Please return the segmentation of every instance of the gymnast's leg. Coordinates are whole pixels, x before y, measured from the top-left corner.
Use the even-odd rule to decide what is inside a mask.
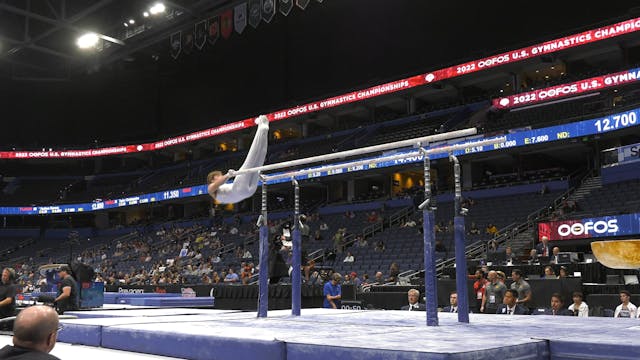
[[[248,173],[239,175],[234,178],[232,183],[226,183],[227,176],[218,171],[212,171],[207,178],[208,186],[208,193],[220,203],[236,203],[251,196],[255,193],[260,176],[259,172]],[[266,116],[260,116],[255,120],[258,125],[258,128],[246,158],[239,170],[250,168],[258,167],[263,165],[267,154],[269,122]]]

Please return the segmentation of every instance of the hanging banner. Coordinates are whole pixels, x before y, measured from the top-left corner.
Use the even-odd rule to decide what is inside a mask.
[[[171,33],[170,40],[170,52],[171,56],[176,60],[180,53],[182,48],[181,43],[181,32],[179,31],[172,34]]]
[[[194,44],[194,36],[192,31],[186,32],[188,33],[183,34],[183,38],[184,50],[185,54],[189,54],[192,52]]]
[[[248,17],[248,22],[253,28],[257,28],[261,20],[262,16],[262,12],[261,8],[262,8],[261,0],[249,0],[248,7],[249,14]]]
[[[279,10],[284,16],[288,16],[288,15],[293,7],[293,0],[279,0]]]
[[[222,36],[224,39],[228,39],[233,31],[233,13],[231,9],[228,9],[220,14],[221,32]]]
[[[303,10],[305,10],[308,5],[310,1],[311,0],[296,0],[296,5]]]
[[[214,45],[216,43],[220,36],[220,21],[218,16],[213,16],[215,17],[211,18],[207,21],[208,27],[207,25],[208,31],[208,41],[210,45]]]
[[[243,3],[234,7],[234,24],[235,30],[238,34],[242,34],[247,25],[247,3]]]
[[[195,39],[194,43],[196,47],[200,50],[202,50],[207,41],[207,24],[205,20],[204,20],[196,24],[195,25],[194,34],[195,32]]]
[[[274,16],[276,11],[275,6],[274,0],[263,0],[262,7],[262,18],[266,23],[270,23]]]

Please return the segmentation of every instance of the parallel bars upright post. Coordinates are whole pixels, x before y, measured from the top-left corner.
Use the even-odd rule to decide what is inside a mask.
[[[458,322],[469,323],[469,306],[467,280],[468,276],[467,271],[467,266],[465,252],[465,227],[461,204],[462,198],[461,194],[460,175],[460,165],[457,157],[452,154],[449,157],[450,161],[454,163],[454,181],[455,185],[454,222],[455,251],[456,267],[456,283],[458,307]]]
[[[438,326],[437,301],[437,288],[435,254],[435,246],[434,242],[435,238],[434,227],[434,209],[431,204],[430,160],[426,149],[421,148],[421,152],[423,156],[424,182],[425,180],[424,193],[424,201],[419,206],[423,213],[424,260],[424,275],[426,306],[426,322],[427,326]]]
[[[292,182],[294,186],[294,212],[293,221],[292,244],[292,253],[293,257],[292,262],[292,272],[291,276],[292,286],[292,316],[300,316],[301,300],[301,237],[299,199],[299,185],[297,180],[293,177]]]

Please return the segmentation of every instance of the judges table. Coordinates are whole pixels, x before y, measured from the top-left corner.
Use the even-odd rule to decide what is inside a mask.
[[[530,305],[533,307],[549,307],[552,293],[561,293],[568,307],[571,300],[571,294],[575,291],[581,291],[581,278],[566,278],[564,279],[532,279],[528,281],[532,290],[532,301]],[[407,290],[414,288],[419,289],[422,298],[425,294],[424,286],[372,286],[370,292],[366,293],[358,294],[358,299],[363,301],[363,305],[371,308],[386,309],[400,309],[400,307],[408,303],[407,296]],[[449,279],[439,279],[437,282],[437,292],[438,306],[443,307],[449,305],[449,293],[457,289],[455,280]],[[479,311],[475,307],[476,302],[472,279],[467,281],[470,309],[475,312]],[[510,280],[504,284],[509,287],[511,282]]]
[[[556,275],[558,274],[561,266],[564,266],[567,270],[568,275],[572,275],[577,272],[579,272],[583,282],[588,283],[606,283],[607,278],[607,274],[612,274],[616,271],[607,268],[598,262],[591,263],[572,263],[556,265],[554,264],[542,264],[538,265],[516,264],[512,266],[500,265],[496,265],[488,266],[489,270],[503,271],[510,278],[512,269],[520,269],[525,277],[530,275],[537,276],[542,276],[544,273],[544,268],[549,265],[552,266]],[[448,268],[443,270],[443,274],[455,279],[455,268]],[[469,269],[469,273],[474,273],[476,269]]]

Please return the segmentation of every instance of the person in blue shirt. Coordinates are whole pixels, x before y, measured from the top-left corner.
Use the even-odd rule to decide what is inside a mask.
[[[331,280],[324,285],[323,296],[325,297],[323,305],[324,308],[330,308],[337,309],[341,307],[341,286],[342,276],[338,273],[334,273]]]

